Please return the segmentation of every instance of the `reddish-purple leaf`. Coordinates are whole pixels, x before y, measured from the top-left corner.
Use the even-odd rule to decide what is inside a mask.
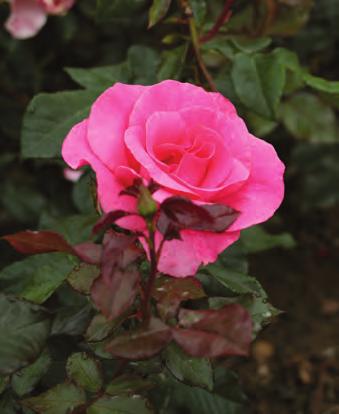
[[[73,249],[77,256],[83,261],[89,264],[91,264],[95,265],[100,264],[101,260],[102,252],[102,247],[101,245],[89,242],[85,242],[74,246]]]
[[[117,318],[129,308],[133,303],[137,294],[138,288],[139,273],[137,267],[133,267],[124,271],[117,268],[111,273],[111,280],[106,280],[102,275],[95,280],[91,288],[91,297],[98,309],[104,314],[107,319],[111,320]]]
[[[110,212],[103,215],[97,222],[94,226],[93,229],[93,233],[95,234],[100,232],[106,230],[118,220],[131,214],[122,210],[115,210]]]
[[[21,253],[26,254],[35,254],[53,252],[64,252],[74,254],[73,248],[60,234],[50,231],[28,231],[19,232],[11,235],[2,236],[2,238],[9,242],[14,249]]]
[[[157,307],[160,315],[164,320],[175,316],[179,307],[181,302],[189,300],[199,299],[205,296],[201,283],[195,278],[189,277],[181,279],[168,277],[161,277],[156,280],[152,295],[157,300]]]
[[[91,289],[91,295],[94,302],[100,311],[109,319],[115,319],[127,310],[133,303],[138,291],[139,273],[138,268],[135,262],[140,255],[140,251],[135,245],[135,237],[128,236],[110,231],[106,233],[103,242],[103,251],[101,261],[101,273],[100,277],[96,279]]]
[[[172,339],[172,333],[170,328],[159,319],[152,317],[148,326],[149,327],[144,327],[132,332],[127,333],[113,339],[106,348],[108,352],[112,353],[114,356],[131,360],[138,360],[150,358],[159,353]]]
[[[141,178],[136,178],[131,186],[130,186],[126,188],[120,192],[120,195],[126,195],[138,198],[138,197],[140,193],[140,187],[143,186],[143,182]],[[152,194],[160,188],[160,186],[152,180],[150,180],[146,188],[150,191],[151,195]]]
[[[215,357],[231,355],[247,355],[252,338],[252,325],[251,318],[247,310],[237,304],[230,304],[218,310],[193,310],[181,309],[179,316],[179,322],[181,327],[173,328],[173,338],[188,354],[199,357]]]
[[[137,198],[139,194],[139,190],[143,183],[141,178],[135,178],[132,185],[131,185],[127,187],[118,194],[122,195],[126,195],[131,196]]]
[[[178,232],[183,229],[188,229],[200,231],[223,232],[235,221],[239,214],[237,211],[225,205],[220,204],[202,205],[198,205],[189,200],[182,197],[172,197],[165,200],[160,207],[160,213],[157,224],[159,231],[164,234],[166,239],[178,238]]]
[[[14,248],[21,253],[26,254],[36,254],[54,252],[65,252],[77,256],[83,261],[90,264],[96,264],[100,263],[101,255],[101,246],[90,242],[83,243],[72,247],[64,238],[63,236],[55,232],[49,231],[24,231],[11,235],[2,236],[2,238],[8,241],[12,246]]]

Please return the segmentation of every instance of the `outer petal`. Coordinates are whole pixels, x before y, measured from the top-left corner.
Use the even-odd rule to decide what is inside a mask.
[[[175,277],[185,277],[195,275],[199,266],[203,264],[214,262],[219,254],[238,239],[240,235],[239,231],[234,232],[216,233],[191,231],[187,230],[181,232],[182,240],[174,240],[165,242],[160,259],[159,266],[159,271]]]
[[[88,142],[93,152],[107,167],[113,171],[118,165],[129,165],[128,154],[123,139],[126,128],[127,130],[130,113],[137,99],[147,87],[136,85],[128,85],[117,83],[114,86],[108,89],[102,94],[98,98],[92,106],[89,118],[88,129]]]
[[[10,2],[11,8],[11,13],[8,19],[5,24],[5,26],[8,31],[14,38],[21,39],[26,39],[36,35],[39,30],[43,27],[46,22],[47,18],[46,12],[43,6],[35,0],[13,0]]]
[[[238,191],[225,198],[221,201],[241,212],[239,217],[229,230],[234,231],[243,229],[258,223],[264,222],[271,217],[281,204],[284,196],[284,186],[283,177],[285,166],[280,160],[273,146],[266,142],[251,135],[250,143],[252,152],[252,167],[249,179]]]
[[[172,80],[166,80],[148,88],[138,100],[135,105],[131,114],[130,121],[130,125],[144,125],[148,118],[155,112],[164,111],[177,111],[194,106],[203,106],[227,113],[231,113],[235,112],[234,106],[225,98],[221,94],[207,92],[200,87],[187,83],[183,83]]]
[[[88,121],[87,119],[74,126],[64,141],[62,148],[62,155],[66,163],[73,169],[77,169],[85,165],[90,165],[95,172],[97,177],[97,183],[98,187],[97,191],[99,200],[104,211],[107,212],[116,209],[121,209],[132,212],[136,212],[136,202],[134,198],[127,196],[119,196],[122,187],[112,172],[98,159],[89,146],[87,140],[87,129]],[[140,230],[144,228],[144,222],[139,218],[134,216],[127,219],[123,219],[119,221],[119,225],[131,229]]]

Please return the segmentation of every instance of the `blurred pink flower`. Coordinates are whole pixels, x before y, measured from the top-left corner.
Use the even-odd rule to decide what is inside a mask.
[[[15,38],[20,39],[26,39],[35,36],[46,22],[48,14],[63,14],[73,6],[75,0],[9,0],[11,10],[10,15],[5,24],[5,27],[10,34]]]
[[[63,173],[65,179],[67,180],[75,183],[75,182],[79,181],[79,180],[83,174],[83,171],[81,170],[74,170],[70,168],[64,168]]]
[[[75,0],[38,0],[40,4],[42,4],[48,14],[58,15],[63,14],[69,10],[74,4]]]

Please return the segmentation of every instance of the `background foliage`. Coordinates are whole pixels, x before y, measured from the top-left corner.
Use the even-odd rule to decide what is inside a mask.
[[[192,16],[187,10],[187,3],[167,0],[80,0],[67,16],[50,18],[46,26],[36,38],[25,41],[12,40],[4,30],[0,31],[0,135],[1,139],[0,230],[4,234],[28,228],[52,229],[60,231],[71,244],[87,240],[96,216],[91,194],[93,178],[88,170],[75,185],[63,178],[64,163],[59,159],[61,142],[72,125],[85,117],[92,102],[102,91],[115,82],[150,84],[169,78],[190,82],[219,90],[233,102],[253,133],[273,143],[287,166],[286,181],[286,200],[279,214],[266,227],[258,226],[242,233],[241,241],[226,251],[217,263],[202,269],[199,277],[210,297],[211,307],[227,302],[239,302],[250,310],[257,331],[279,312],[267,302],[267,295],[248,269],[248,257],[252,258],[257,277],[264,271],[273,249],[297,248],[295,255],[301,260],[315,251],[328,257],[339,244],[333,228],[338,223],[331,218],[337,210],[339,169],[337,159],[339,153],[337,112],[339,108],[339,82],[335,81],[337,63],[339,1],[314,2],[309,0],[240,0],[233,2],[231,18],[216,33],[213,28],[227,1],[191,0]],[[66,413],[78,407],[92,414],[123,410],[127,412],[150,413],[155,406],[159,412],[230,413],[248,412],[252,409],[238,385],[236,375],[230,368],[230,362],[214,363],[189,359],[174,347],[151,361],[131,363],[123,373],[113,358],[103,351],[103,344],[116,327],[96,311],[86,297],[77,291],[86,291],[86,287],[74,286],[74,272],[94,276],[63,253],[52,253],[23,258],[12,251],[5,242],[1,241],[0,306],[0,413]],[[307,398],[287,403],[294,411],[309,413],[310,406]],[[1,3],[0,16],[4,22],[9,8]],[[281,282],[281,295],[289,296]],[[336,403],[329,396],[329,408]]]

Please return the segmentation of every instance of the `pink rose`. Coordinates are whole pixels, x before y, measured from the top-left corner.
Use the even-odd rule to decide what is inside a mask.
[[[13,37],[19,39],[26,39],[36,35],[46,22],[48,14],[61,14],[66,12],[69,8],[73,6],[75,0],[10,0],[11,13],[5,24],[6,28]]]
[[[118,195],[122,189],[132,184],[135,178],[140,177],[145,181],[153,179],[161,188],[152,195],[159,202],[173,195],[182,195],[198,203],[223,203],[239,211],[240,215],[226,232],[215,233],[187,230],[182,231],[182,239],[165,242],[159,265],[159,271],[178,277],[183,277],[195,274],[199,265],[215,261],[219,253],[239,238],[240,230],[264,221],[271,217],[282,201],[284,190],[283,180],[284,166],[278,157],[272,145],[251,135],[232,104],[220,94],[207,92],[191,84],[168,80],[152,86],[128,85],[118,83],[104,92],[93,104],[89,117],[73,127],[63,143],[62,154],[65,161],[74,170],[88,163],[96,173],[98,185],[98,197],[105,212],[117,209],[136,211],[136,201],[132,197]],[[121,219],[120,225],[130,229],[141,229],[141,222],[137,216]]]

